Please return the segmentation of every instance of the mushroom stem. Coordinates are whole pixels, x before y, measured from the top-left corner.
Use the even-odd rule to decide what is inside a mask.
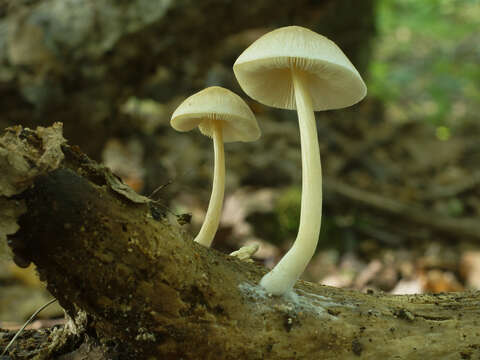
[[[293,80],[296,104],[298,115],[301,143],[302,165],[302,191],[300,221],[297,237],[292,247],[276,266],[262,278],[260,285],[273,295],[282,295],[290,290],[303,272],[314,254],[320,233],[322,204],[322,178],[319,147],[315,118],[312,105],[312,100],[302,73],[293,66],[291,72]]]
[[[224,195],[225,181],[225,161],[224,154],[223,131],[221,121],[212,121],[213,131],[214,159],[214,173],[212,191],[206,215],[202,226],[194,241],[209,248],[213,240],[219,224],[222,208]]]

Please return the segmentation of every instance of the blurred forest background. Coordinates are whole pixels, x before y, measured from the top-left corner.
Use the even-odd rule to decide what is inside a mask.
[[[400,294],[480,289],[480,29],[480,0],[341,0],[284,2],[258,1],[255,6],[233,1],[217,9],[218,1],[190,2],[180,0],[176,6],[161,1],[103,2],[85,7],[85,1],[25,0],[15,2],[1,1],[0,46],[0,124],[2,128],[16,124],[32,127],[63,121],[66,139],[98,161],[102,161],[134,189],[159,201],[172,219],[185,219],[180,214],[192,214],[191,223],[178,222],[194,236],[202,223],[210,195],[213,165],[213,143],[197,131],[179,134],[169,126],[170,115],[185,97],[208,86],[220,85],[239,93],[253,109],[262,130],[262,138],[254,143],[232,143],[226,145],[227,182],[223,215],[213,248],[229,253],[248,243],[261,243],[254,260],[271,268],[290,247],[295,238],[299,217],[301,186],[300,142],[295,112],[270,109],[248,98],[236,83],[232,70],[234,60],[252,41],[273,28],[293,24],[305,26],[331,38],[342,48],[365,79],[369,93],[365,100],[349,109],[316,113],[324,177],[324,202],[322,232],[317,252],[303,278],[327,285]],[[14,328],[50,297],[32,269],[18,269],[9,259],[5,248],[0,256],[0,328]],[[60,308],[53,306],[42,312],[44,318],[62,317]]]

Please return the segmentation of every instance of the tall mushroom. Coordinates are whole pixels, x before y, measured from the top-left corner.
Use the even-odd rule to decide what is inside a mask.
[[[233,66],[234,72],[241,87],[252,98],[266,105],[284,109],[297,110],[300,131],[302,167],[302,191],[300,221],[297,237],[292,247],[276,266],[262,278],[260,283],[270,294],[281,295],[289,291],[302,273],[315,252],[321,226],[322,188],[321,168],[317,132],[314,111],[344,108],[359,102],[366,94],[366,87],[359,73],[336,44],[327,38],[312,31],[298,26],[290,26],[277,29],[262,36],[249,46],[239,57]]]
[[[224,142],[240,141],[245,142],[257,140],[261,133],[254,115],[246,103],[236,94],[222,87],[214,86],[205,89],[189,97],[180,104],[171,117],[171,126],[176,130],[183,132],[189,131],[198,126],[201,133],[213,139],[215,161],[212,191],[205,219],[195,241],[205,246],[210,247],[218,227],[223,203],[225,178]]]

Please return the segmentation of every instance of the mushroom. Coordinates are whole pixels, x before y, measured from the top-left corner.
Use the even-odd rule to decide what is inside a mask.
[[[291,248],[276,266],[262,278],[260,285],[273,295],[281,295],[288,292],[303,272],[315,251],[319,236],[321,221],[322,197],[322,177],[317,132],[314,111],[344,108],[359,102],[366,94],[366,87],[359,73],[336,44],[327,38],[308,29],[297,26],[290,26],[277,29],[262,36],[253,43],[239,56],[232,68],[241,87],[252,98],[266,105],[282,109],[297,110],[300,131],[302,168],[302,191],[300,220],[297,238]]]
[[[205,246],[210,247],[218,227],[223,203],[225,182],[224,142],[240,141],[245,142],[257,140],[260,136],[260,130],[254,115],[246,103],[236,94],[222,87],[214,86],[205,89],[189,97],[180,104],[171,117],[171,125],[175,130],[183,132],[189,131],[198,126],[201,133],[213,139],[215,161],[212,191],[205,219],[201,228],[194,241]]]

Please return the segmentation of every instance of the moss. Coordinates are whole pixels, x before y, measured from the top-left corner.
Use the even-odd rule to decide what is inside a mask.
[[[300,220],[301,198],[301,188],[297,186],[293,186],[282,191],[278,199],[275,207],[275,211],[278,221],[280,227],[280,231],[284,237],[293,237],[297,232]]]

